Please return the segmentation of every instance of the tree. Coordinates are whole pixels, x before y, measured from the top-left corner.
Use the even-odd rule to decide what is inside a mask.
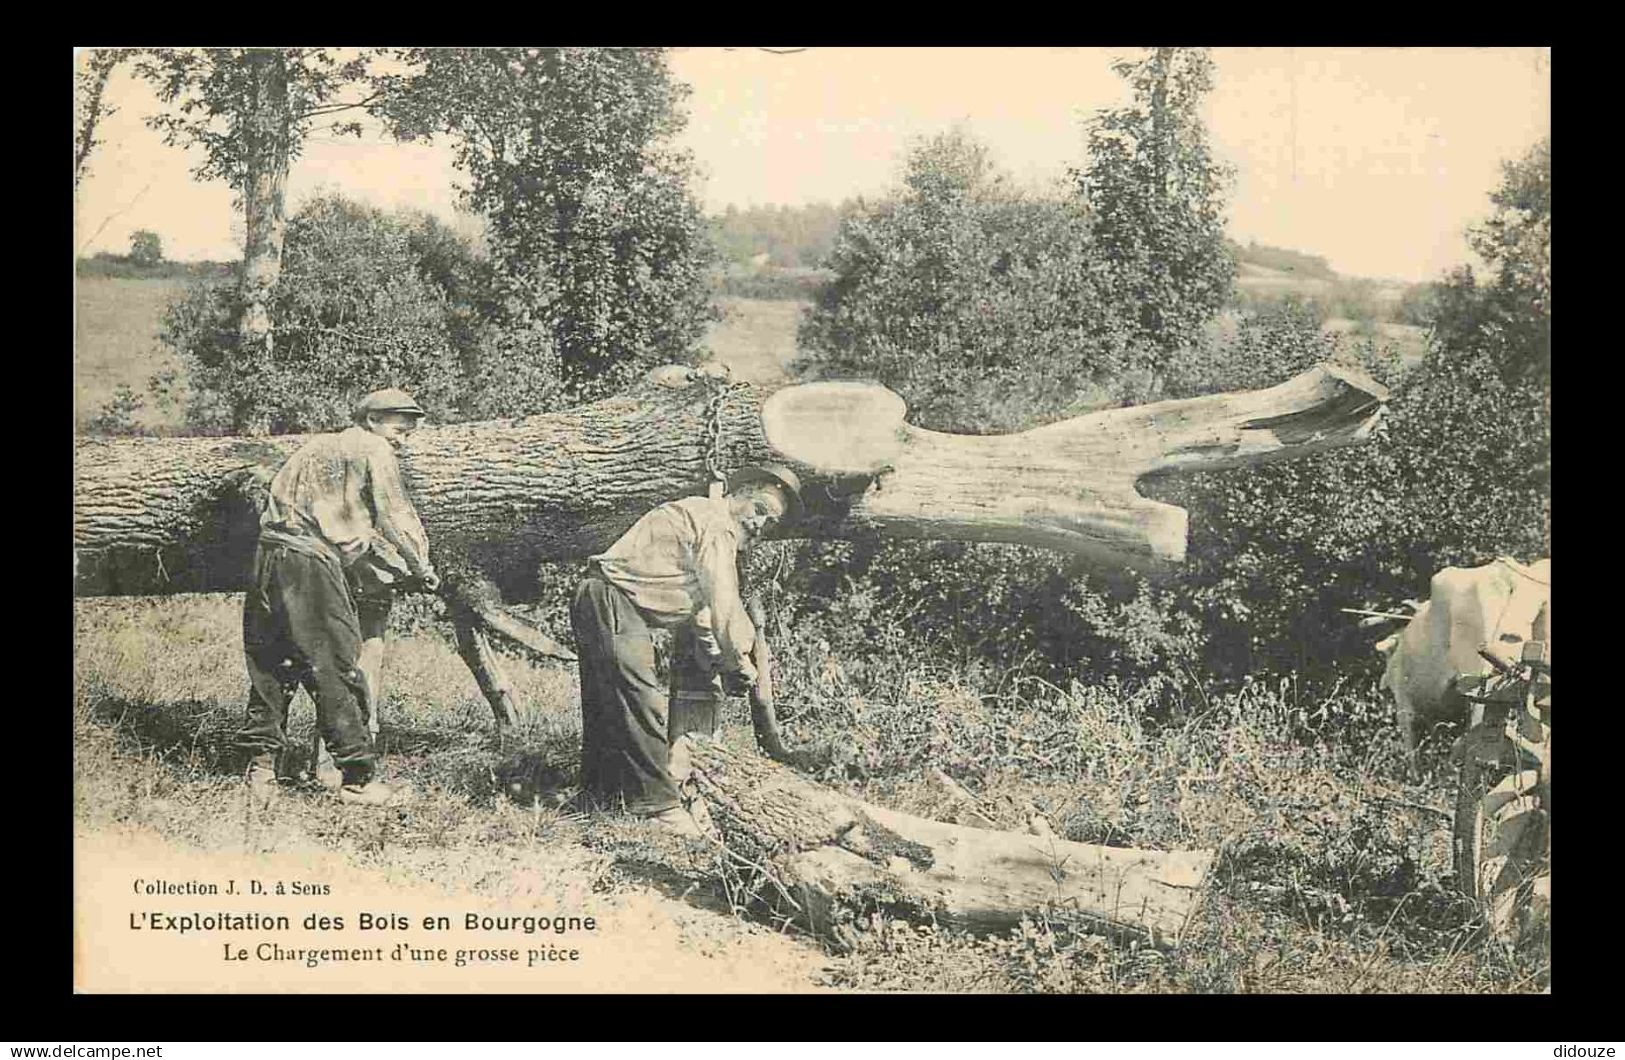
[[[257,435],[270,428],[264,400],[270,393],[275,334],[270,309],[280,275],[285,227],[285,185],[291,165],[316,119],[360,107],[366,100],[341,101],[340,93],[364,82],[368,53],[341,60],[332,48],[144,49],[135,70],[155,87],[159,100],[170,109],[147,119],[150,126],[163,132],[166,144],[200,147],[205,159],[193,170],[198,179],[221,179],[236,191],[245,219],[244,259],[239,274],[238,333],[231,370],[242,377],[244,386],[232,388],[238,402],[230,409],[233,429]],[[357,124],[336,122],[334,128],[357,132]]]
[[[1213,661],[1251,669],[1268,663],[1300,670],[1375,658],[1341,606],[1386,609],[1400,599],[1425,593],[1431,576],[1444,566],[1476,566],[1503,555],[1526,562],[1550,555],[1550,141],[1542,141],[1522,159],[1506,166],[1502,186],[1490,196],[1496,212],[1472,234],[1488,275],[1483,283],[1462,267],[1431,288],[1433,331],[1424,361],[1401,376],[1393,357],[1372,374],[1397,382],[1378,444],[1242,476],[1231,473],[1179,481],[1154,495],[1191,510],[1191,564],[1176,589],[1183,606],[1203,615],[1213,638]],[[1337,353],[1313,319],[1284,308],[1245,322],[1236,343],[1183,362],[1169,389],[1192,394],[1267,385]]]
[[[921,425],[974,432],[1007,429],[1061,415],[1083,395],[1096,398],[1125,373],[1125,323],[1119,308],[1101,297],[1105,266],[1093,253],[1086,216],[1076,203],[1022,193],[997,169],[984,146],[958,130],[923,141],[907,157],[900,188],[884,199],[859,205],[845,218],[827,262],[835,276],[805,317],[798,336],[806,369],[827,375],[876,377],[902,394]]]
[[[1520,159],[1503,164],[1503,183],[1492,193],[1493,215],[1469,231],[1469,243],[1488,269],[1487,282],[1481,282],[1465,267],[1452,271],[1437,289],[1436,346],[1445,359],[1486,357],[1506,381],[1524,380],[1548,388],[1550,379],[1551,217],[1551,176],[1550,137],[1545,137]]]
[[[470,176],[463,201],[486,221],[487,240],[507,319],[513,326],[548,336],[547,356],[556,356],[567,396],[576,401],[616,391],[653,365],[687,358],[712,315],[705,279],[712,253],[699,206],[692,192],[693,159],[672,145],[685,120],[681,105],[687,89],[673,78],[659,49],[537,48],[409,49],[394,55],[411,72],[380,78],[381,112],[403,139],[445,134],[454,138],[459,167]]]
[[[272,433],[328,429],[343,423],[358,396],[383,386],[404,386],[439,420],[485,412],[488,349],[483,322],[483,267],[466,243],[433,218],[409,212],[390,214],[334,194],[308,201],[288,222],[280,280],[266,309],[274,323],[275,346],[270,360],[253,376],[239,371],[241,285],[201,282],[167,312],[162,337],[181,355],[188,378],[188,420],[195,428],[235,430],[240,410],[250,407]],[[531,381],[523,375],[509,375],[505,386],[523,390]]]
[[[132,233],[129,256],[132,263],[142,266],[151,266],[159,264],[163,259],[163,254],[161,237],[151,230],[141,229]]]
[[[74,185],[77,189],[88,169],[88,161],[91,154],[102,141],[96,136],[100,121],[116,112],[116,107],[105,102],[105,87],[114,69],[128,56],[118,49],[97,49],[89,52],[81,61],[75,72],[75,142]]]
[[[1113,68],[1133,89],[1133,102],[1125,107],[1100,110],[1088,126],[1088,166],[1074,175],[1079,194],[1091,211],[1095,254],[1108,264],[1109,299],[1116,305],[1139,307],[1134,321],[1136,341],[1149,347],[1147,358],[1156,382],[1180,350],[1197,343],[1202,326],[1229,301],[1234,281],[1234,265],[1224,237],[1223,209],[1229,171],[1213,159],[1199,113],[1200,102],[1213,85],[1213,62],[1205,49],[1155,48],[1141,59],[1116,63]]]

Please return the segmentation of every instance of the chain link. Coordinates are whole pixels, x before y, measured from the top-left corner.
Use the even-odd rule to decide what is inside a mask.
[[[707,405],[705,416],[705,427],[707,442],[705,461],[706,467],[713,480],[726,483],[726,475],[721,466],[722,451],[720,414],[723,403],[730,394],[748,386],[745,382],[724,383],[708,379],[708,385],[715,386],[716,390]]]

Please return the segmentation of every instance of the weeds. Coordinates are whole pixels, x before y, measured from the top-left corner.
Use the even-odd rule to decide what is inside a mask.
[[[1234,691],[1190,694],[1188,711],[1164,711],[1166,689],[1120,680],[1067,684],[927,660],[902,650],[873,653],[857,667],[815,643],[780,640],[781,721],[827,782],[855,796],[918,815],[1019,831],[1047,826],[1066,840],[1161,849],[1200,847],[1220,850],[1205,901],[1178,949],[1165,952],[1100,934],[1096,925],[1065,909],[1037,910],[1007,933],[979,937],[945,925],[908,924],[877,908],[843,920],[824,978],[828,986],[883,990],[1085,992],[1302,992],[1537,991],[1550,984],[1549,945],[1518,952],[1485,941],[1474,909],[1455,895],[1438,748],[1433,781],[1414,785],[1404,776],[1386,707],[1370,690],[1345,685],[1310,699],[1289,681],[1249,681]],[[676,840],[628,818],[573,810],[580,732],[573,671],[507,663],[524,712],[516,732],[499,741],[472,680],[428,615],[389,645],[382,735],[387,773],[417,790],[411,806],[357,815],[323,792],[289,789],[268,809],[246,801],[232,745],[244,689],[234,598],[202,595],[156,601],[88,600],[76,604],[75,817],[87,826],[138,825],[207,849],[270,851],[318,845],[393,875],[463,894],[621,895],[652,888],[692,908],[730,915],[736,931],[805,936],[805,900],[758,860],[722,846]],[[301,696],[290,717],[294,747],[308,746],[312,710]],[[749,739],[742,703],[723,727],[728,741]]]

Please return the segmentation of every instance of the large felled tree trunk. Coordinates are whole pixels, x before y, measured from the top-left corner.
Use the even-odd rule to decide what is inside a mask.
[[[419,430],[401,464],[446,581],[461,650],[502,724],[513,720],[512,690],[494,669],[485,636],[494,633],[539,655],[569,654],[502,608],[502,598],[526,596],[540,561],[579,558],[604,547],[658,503],[705,490],[713,462],[729,469],[766,458],[788,462],[803,475],[807,514],[789,532],[834,537],[873,534],[1025,543],[1143,568],[1178,562],[1185,549],[1185,511],[1141,498],[1134,485],[1140,475],[1238,466],[1358,442],[1370,434],[1387,393],[1363,376],[1324,365],[1271,389],[1094,413],[1015,435],[952,436],[907,425],[901,398],[874,383],[825,382],[768,390],[724,384],[676,366],[660,369],[626,395],[554,415]],[[1195,907],[1211,853],[1126,851],[924,821],[840,796],[763,759],[739,756],[704,738],[690,742],[691,783],[707,801],[734,855],[760,867],[790,909],[816,931],[838,935],[843,918],[876,905],[970,926],[997,927],[1053,902],[1161,942],[1174,940]],[[81,594],[133,594],[242,589],[247,577],[265,483],[304,437],[259,439],[80,440],[75,451],[75,591]],[[777,757],[788,757],[770,723],[766,737],[759,742]],[[771,690],[758,690],[757,713],[771,713]]]
[[[535,589],[538,563],[581,558],[605,547],[650,507],[706,489],[708,454],[730,469],[767,458],[789,463],[803,476],[807,516],[785,532],[816,537],[888,536],[1014,542],[1088,556],[1104,564],[1158,569],[1183,560],[1186,538],[1185,510],[1141,497],[1134,486],[1140,475],[1222,468],[1295,457],[1365,439],[1376,422],[1387,392],[1358,373],[1322,365],[1273,388],[1097,412],[1013,435],[948,435],[908,425],[902,398],[875,383],[825,382],[770,389],[723,384],[681,367],[661,368],[627,394],[557,414],[420,429],[402,456],[402,469],[427,531],[437,565],[454,578],[488,580],[507,599],[524,598]],[[241,590],[248,577],[264,483],[306,437],[79,440],[76,444],[74,535],[78,595],[128,595]]]

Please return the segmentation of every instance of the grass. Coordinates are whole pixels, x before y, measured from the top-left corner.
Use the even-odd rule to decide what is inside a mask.
[[[99,414],[121,385],[129,386],[137,395],[144,396],[147,380],[157,371],[176,366],[176,358],[159,342],[158,333],[164,308],[186,290],[188,278],[113,278],[81,275],[76,280],[74,424],[79,428]],[[723,318],[712,325],[703,342],[718,360],[732,367],[735,379],[770,384],[785,379],[784,367],[795,354],[795,333],[800,311],[808,303],[790,300],[763,300],[723,296],[716,299]],[[181,427],[185,419],[180,409],[158,409],[150,403],[132,417],[139,426],[156,429]]]
[[[585,910],[608,922],[652,925],[648,950],[722,990],[809,990],[819,988],[826,956],[814,945],[731,915],[708,850],[671,838],[640,822],[613,815],[586,817],[538,801],[538,786],[573,783],[579,744],[579,712],[574,671],[509,662],[508,673],[526,711],[514,735],[498,741],[487,707],[450,643],[431,626],[391,639],[386,655],[388,682],[380,740],[388,777],[414,789],[412,804],[396,811],[357,811],[321,790],[285,790],[269,808],[253,807],[244,797],[241,754],[233,746],[246,690],[240,643],[240,596],[213,594],[157,599],[92,599],[75,605],[74,817],[77,829],[88,836],[157,835],[166,845],[221,856],[304,857],[318,875],[366,873],[379,887],[424,896],[459,895],[502,908]],[[295,770],[306,763],[314,711],[301,693],[289,715]],[[640,971],[629,968],[626,981],[636,985]]]
[[[817,644],[781,644],[781,712],[788,735],[822,764],[819,779],[858,797],[924,816],[950,820],[966,811],[938,774],[974,795],[977,817],[1019,831],[1037,814],[1068,840],[1159,849],[1203,846],[1221,851],[1205,903],[1182,948],[1166,954],[1093,935],[1063,909],[1038,910],[1008,935],[982,937],[869,912],[849,954],[825,954],[811,940],[787,938],[741,909],[716,859],[617,816],[579,816],[548,808],[537,796],[575,783],[580,730],[574,671],[510,661],[508,670],[526,714],[513,738],[495,741],[487,707],[445,636],[430,623],[401,628],[387,650],[383,742],[390,775],[413,786],[418,798],[386,837],[321,793],[291,795],[259,819],[218,811],[241,797],[240,759],[231,746],[245,691],[236,596],[76,602],[75,819],[89,830],[139,828],[201,851],[310,851],[443,892],[568,904],[584,892],[608,903],[654,903],[652,916],[681,926],[677,943],[715,956],[746,954],[762,989],[1091,992],[1536,992],[1550,984],[1547,947],[1516,952],[1482,940],[1475,912],[1453,896],[1447,805],[1452,779],[1437,746],[1425,783],[1405,779],[1387,705],[1367,689],[1304,703],[1292,687],[1256,685],[1167,717],[1150,689],[1114,685],[1056,688],[1017,673],[982,674],[881,646],[853,678]],[[178,281],[80,279],[76,415],[93,414],[121,381],[138,386],[163,356],[145,341]],[[726,298],[706,344],[744,380],[782,379],[802,302]],[[748,747],[748,720],[736,701],[723,738]],[[309,739],[311,708],[302,699],[292,714],[296,747]]]
[[[718,297],[717,302],[723,317],[710,328],[704,343],[711,351],[714,359],[731,367],[733,379],[760,384],[780,382],[787,378],[786,367],[796,355],[796,331],[801,312],[809,303],[791,300],[765,300],[730,297]]]
[[[431,624],[400,630],[388,646],[382,740],[389,775],[418,793],[385,834],[322,791],[287,795],[260,818],[219,811],[241,800],[240,757],[231,745],[244,694],[237,596],[213,595],[150,600],[91,599],[76,603],[75,820],[85,830],[146,829],[182,846],[214,852],[309,852],[437,892],[565,905],[586,895],[610,904],[654,901],[691,947],[718,954],[751,953],[774,989],[1093,992],[1535,992],[1549,984],[1549,954],[1511,951],[1480,940],[1475,912],[1453,897],[1445,804],[1449,781],[1437,748],[1427,783],[1406,782],[1390,730],[1374,727],[1369,693],[1344,693],[1324,703],[1298,703],[1290,686],[1254,686],[1155,723],[1151,692],[1126,686],[1060,688],[1006,673],[995,688],[951,667],[901,655],[880,660],[855,681],[814,645],[784,652],[781,697],[787,734],[821,762],[824,783],[902,811],[951,820],[965,808],[940,782],[939,769],[975,796],[977,813],[1001,828],[1021,829],[1037,813],[1068,840],[1159,849],[1206,846],[1221,851],[1205,902],[1181,949],[1163,953],[1093,935],[1064,909],[1037,910],[1014,932],[987,937],[865,913],[852,951],[836,956],[735,908],[714,855],[615,815],[570,815],[535,796],[575,784],[580,731],[575,678],[570,668],[507,663],[524,714],[516,734],[498,743],[484,702],[444,634]],[[742,704],[735,702],[722,738],[740,748],[751,740]],[[302,698],[291,717],[296,747],[308,739],[312,711]]]
[[[127,385],[139,395],[144,395],[147,380],[158,371],[176,366],[175,357],[159,342],[158,333],[164,308],[184,292],[189,281],[181,278],[111,278],[81,275],[76,278],[74,340],[74,412],[76,428],[95,417],[113,397],[119,385]],[[162,410],[149,406],[133,416],[137,423],[148,428],[177,427],[184,421],[180,410]]]
[[[1372,325],[1372,336],[1378,343],[1392,346],[1398,354],[1402,365],[1408,368],[1417,365],[1426,353],[1427,329],[1418,326],[1379,320]],[[1334,334],[1360,338],[1360,323],[1346,318],[1334,317],[1326,320],[1322,330]]]

